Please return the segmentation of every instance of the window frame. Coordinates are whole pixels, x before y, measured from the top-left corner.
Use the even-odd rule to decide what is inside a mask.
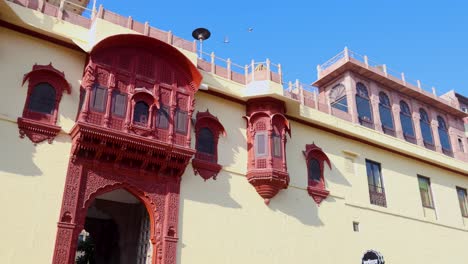
[[[92,89],[91,92],[91,96],[90,101],[89,108],[93,111],[101,113],[105,113],[107,104],[107,96],[108,88],[104,86],[98,85],[100,84],[95,84]],[[96,93],[98,89],[102,89],[103,91],[103,97],[101,104],[102,104],[102,109],[100,108],[101,106],[97,107],[96,107],[95,103],[96,99]]]
[[[188,126],[188,112],[181,109],[180,108],[176,108],[174,120],[174,130],[176,133],[185,135],[187,134]],[[179,127],[179,120],[182,114],[183,117],[184,115],[184,121],[183,128]]]
[[[128,95],[118,90],[114,90],[112,91],[111,100],[111,115],[114,117],[120,118],[124,118],[126,115],[126,110],[128,99]],[[116,109],[117,96],[121,96],[123,97],[122,114],[116,113],[115,109]]]
[[[361,125],[365,124],[369,125],[373,124],[373,111],[370,99],[368,88],[361,82],[357,82],[356,85],[356,93],[355,97],[356,103],[356,108],[358,116],[358,119]],[[361,100],[366,103],[366,107],[368,111],[370,116],[365,115],[362,108],[358,107],[361,105],[358,100]]]
[[[431,182],[429,177],[426,177],[421,175],[417,175],[418,182],[418,186],[420,193],[420,197],[422,206],[425,208],[434,209],[435,211],[435,206],[434,199],[432,191]],[[421,180],[427,181],[428,188],[428,192],[429,204],[426,204],[423,198],[423,194],[420,183]]]
[[[148,127],[150,123],[150,112],[151,105],[150,105],[144,100],[138,100],[137,102],[136,100],[133,106],[132,117],[132,124],[137,126],[144,127]],[[136,121],[135,118],[137,105],[141,104],[140,103],[144,104],[147,108],[147,117],[145,122]]]
[[[366,172],[368,184],[369,195],[371,204],[384,207],[387,207],[386,193],[385,190],[383,178],[382,171],[381,163],[376,162],[372,160],[365,159],[366,168]],[[376,184],[376,177],[374,167],[377,167],[379,175],[378,174],[378,179],[380,186]],[[372,179],[372,183],[371,185],[370,179]]]
[[[405,140],[413,143],[416,143],[416,136],[413,118],[411,109],[408,104],[404,100],[400,100],[399,104],[400,108],[400,124],[402,128],[403,136]],[[407,130],[402,117],[403,116],[408,119],[411,125],[411,134],[410,134],[406,132],[410,132]]]
[[[450,141],[450,137],[447,125],[444,118],[440,115],[437,116],[438,128],[439,140],[441,145],[442,151],[447,154],[451,154],[453,150],[452,149],[452,145]],[[444,146],[444,140],[446,140],[447,146]]]
[[[427,112],[422,108],[419,109],[420,119],[420,127],[421,133],[423,140],[424,145],[428,148],[433,148],[434,144],[434,137],[431,124],[430,118]],[[426,133],[424,133],[423,125],[426,126],[430,134],[426,136]],[[432,141],[429,141],[427,140],[429,135],[431,140]]]
[[[156,129],[160,129],[167,130],[169,127],[170,122],[170,118],[169,107],[165,105],[161,104],[158,110],[156,111],[155,124]],[[161,121],[160,117],[163,115],[167,116],[166,117],[166,122],[164,126],[159,126],[161,125]]]
[[[268,155],[269,150],[268,145],[268,135],[267,131],[261,131],[255,133],[254,142],[255,150],[254,150],[256,159],[257,158],[260,157],[267,157]],[[260,140],[258,138],[261,136],[265,137],[264,138],[264,153],[261,153],[258,151],[259,147],[258,148]]]
[[[462,217],[468,218],[468,197],[467,190],[468,189],[457,186],[456,187],[457,196],[459,203],[460,209]],[[461,191],[464,195],[464,201],[462,201],[463,197],[461,200],[460,193]]]
[[[318,205],[329,196],[329,191],[326,189],[325,182],[324,168],[325,169],[324,163],[326,163],[331,171],[332,168],[331,163],[328,157],[321,148],[317,146],[313,143],[314,144],[307,144],[305,150],[303,153],[306,162],[307,176],[307,181],[308,183],[307,190],[309,194]],[[312,179],[311,175],[310,160],[316,160],[319,165],[319,172],[320,180]]]
[[[342,84],[341,83],[336,85],[329,91],[330,106],[333,108],[340,110],[340,111],[349,112],[348,100],[346,92],[346,87]],[[344,93],[344,95],[339,96],[341,97],[332,98],[333,93],[338,89],[343,89]],[[345,104],[341,103],[344,99]],[[344,108],[345,110],[341,109]]]
[[[390,99],[386,93],[382,91],[380,92],[379,93],[379,110],[380,120],[382,124],[382,127],[385,133],[394,135],[395,128],[395,124],[393,115],[392,106]],[[388,126],[388,124],[384,124],[384,119],[381,117],[385,115],[389,115],[391,126]],[[387,112],[384,111],[389,111]],[[391,130],[389,131],[386,130]]]

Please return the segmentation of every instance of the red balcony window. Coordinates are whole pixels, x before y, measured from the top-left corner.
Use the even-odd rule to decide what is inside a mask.
[[[195,174],[199,174],[204,180],[211,178],[215,179],[222,167],[218,163],[218,143],[220,134],[225,135],[225,131],[218,119],[207,111],[205,112],[198,112],[196,118],[195,126],[196,142],[196,151],[194,160],[192,162]]]
[[[305,157],[306,161],[308,176],[308,185],[307,189],[309,194],[314,200],[318,205],[329,195],[329,191],[325,188],[324,167],[324,163],[326,162],[331,170],[331,165],[330,161],[328,157],[322,150],[322,149],[314,144],[306,144],[306,149],[303,153]]]
[[[63,91],[71,92],[70,85],[65,79],[64,73],[59,71],[51,65],[34,65],[32,71],[26,74],[23,79],[23,84],[29,80],[28,90],[23,112],[22,117],[18,118],[18,122],[20,137],[28,136],[29,139],[35,143],[39,143],[47,139],[51,143],[54,138],[59,132],[61,128],[56,125],[58,117],[58,110]]]
[[[134,108],[133,123],[140,126],[147,126],[149,115],[149,105],[146,103],[142,101],[140,101],[136,103]]]

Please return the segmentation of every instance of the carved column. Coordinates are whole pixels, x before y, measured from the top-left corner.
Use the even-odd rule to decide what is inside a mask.
[[[125,128],[125,132],[129,132],[129,130],[131,123],[131,115],[133,111],[132,102],[133,101],[129,99],[128,101],[127,99],[127,104],[125,120],[124,126]],[[132,96],[132,94],[129,94],[129,98],[133,97]]]
[[[424,147],[423,137],[422,134],[420,124],[420,116],[419,112],[414,112],[414,110],[412,115],[415,132],[415,134],[417,142],[418,145]]]
[[[286,136],[286,132],[284,128],[282,134],[281,138],[282,144],[281,143],[282,153],[282,160],[283,170],[286,171],[287,171],[286,153],[286,148],[285,150],[287,140]]]
[[[392,112],[394,123],[395,130],[397,138],[402,139],[404,140],[403,129],[401,124],[400,113],[401,109],[399,103],[396,103],[395,100],[392,106]]]
[[[436,151],[441,153],[443,152],[442,149],[441,143],[439,135],[438,126],[438,121],[436,120],[434,115],[433,114],[434,119],[431,120],[431,124],[430,124],[432,132],[434,144],[436,149]]]
[[[82,229],[82,223],[79,222],[80,218],[77,206],[79,200],[79,196],[83,171],[83,165],[70,161],[66,179],[65,187],[62,202],[62,206],[59,220],[54,254],[52,263],[57,264],[74,263],[77,243],[76,244],[78,235]]]
[[[178,178],[176,182],[169,182],[167,185],[167,191],[165,208],[166,216],[163,236],[164,238],[164,264],[175,264],[176,262],[177,249],[178,235],[178,215],[180,187],[180,178]]]
[[[269,168],[273,168],[273,141],[272,137],[273,133],[273,125],[270,119],[270,126],[268,129],[268,146],[266,146],[268,150],[267,152],[269,153],[268,156],[268,160]]]
[[[380,116],[379,105],[380,102],[378,89],[375,87],[376,85],[375,83],[371,82],[369,86],[370,93],[369,97],[373,119],[374,126],[375,130],[383,133],[382,125],[382,121]]]

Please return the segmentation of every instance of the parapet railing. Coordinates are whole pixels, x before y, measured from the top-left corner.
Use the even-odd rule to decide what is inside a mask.
[[[419,80],[414,80],[406,77],[404,73],[388,68],[386,64],[381,64],[369,59],[367,55],[361,55],[345,47],[343,51],[340,52],[336,55],[324,63],[317,66],[317,78],[319,79],[331,72],[333,66],[341,64],[352,59],[364,63],[364,66],[369,69],[377,70],[383,73],[384,76],[390,79],[396,80],[402,83],[411,89],[418,91],[426,96],[431,97],[443,103],[455,108],[459,108],[457,102],[443,98],[437,96],[436,89],[433,85],[429,87],[425,85]],[[430,89],[431,92],[426,91]]]
[[[155,38],[179,48],[196,53],[197,51],[197,42],[184,39],[173,35],[171,31],[164,31],[150,26],[148,22],[142,23],[134,20],[131,16],[125,17],[105,9],[100,5],[98,10],[86,8],[65,0],[61,0],[59,7],[49,3],[44,0],[6,0],[22,6],[39,11],[45,14],[86,28],[90,28],[95,18],[99,18],[120,26],[127,28],[144,35]],[[253,59],[249,65],[242,66],[233,62],[229,59],[220,58],[211,53],[202,53],[202,57],[197,60],[198,67],[203,70],[233,81],[242,84],[246,84],[251,81],[262,80],[269,80],[277,83],[282,84],[282,78],[281,65],[277,64],[271,63],[269,59],[263,62],[255,62]],[[82,14],[79,14],[68,11],[65,5],[71,5],[80,10]],[[203,60],[203,54],[210,58],[209,60]]]

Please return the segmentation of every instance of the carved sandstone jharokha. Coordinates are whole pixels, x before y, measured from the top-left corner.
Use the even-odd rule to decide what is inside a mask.
[[[96,45],[91,52],[81,85],[81,98],[78,119],[71,132],[73,143],[66,181],[53,260],[54,264],[74,263],[78,235],[83,228],[88,208],[96,196],[122,187],[138,198],[145,206],[149,215],[151,228],[150,235],[153,252],[152,263],[176,264],[176,252],[178,237],[178,220],[180,180],[190,159],[195,152],[190,146],[190,121],[194,107],[194,95],[201,81],[201,75],[186,57],[174,48],[158,40],[143,36],[131,35],[118,35],[107,38]]]
[[[259,98],[248,100],[247,105],[246,117],[247,122],[248,166],[247,179],[255,188],[258,193],[264,200],[266,204],[282,189],[287,189],[289,182],[289,175],[287,170],[286,153],[286,132],[290,135],[291,131],[288,121],[284,115],[286,111],[284,102],[271,98]]]

